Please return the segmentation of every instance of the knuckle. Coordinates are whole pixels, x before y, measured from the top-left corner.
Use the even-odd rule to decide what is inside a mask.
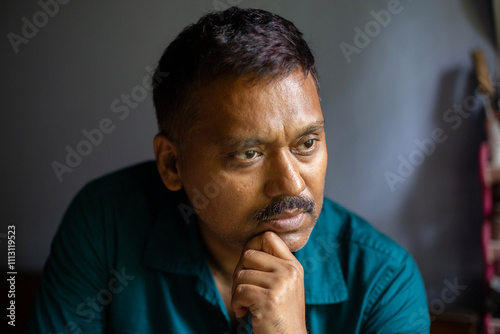
[[[238,285],[235,289],[234,293],[236,294],[234,295],[239,295],[244,293],[245,289],[245,287],[241,285]]]
[[[275,235],[276,235],[275,233],[270,231],[267,231],[262,234],[262,242],[263,244],[272,243],[273,240]]]
[[[284,265],[285,269],[288,274],[294,274],[292,273],[298,272],[297,268],[295,264],[289,261],[287,261]]]
[[[244,251],[243,257],[248,258],[250,258],[256,251],[252,249],[248,249]]]
[[[266,302],[268,303],[269,307],[273,308],[277,306],[281,305],[282,296],[281,295],[279,292],[273,290],[269,290],[267,291]]]
[[[263,233],[262,236],[263,239],[268,239],[273,237],[275,233],[271,231],[267,231]]]
[[[242,281],[246,275],[246,271],[244,270],[239,270],[239,271],[235,273],[235,280],[238,281]]]
[[[273,244],[273,240],[275,235],[275,233],[270,231],[266,231],[260,236],[262,236],[261,243],[264,248],[268,247],[268,246]]]
[[[284,267],[285,267],[286,276],[290,279],[294,280],[301,279],[304,275],[303,267],[299,263],[297,264],[293,262],[287,262]]]
[[[304,275],[304,270],[302,265],[298,262],[297,263],[295,266],[295,268],[301,277],[302,276]]]

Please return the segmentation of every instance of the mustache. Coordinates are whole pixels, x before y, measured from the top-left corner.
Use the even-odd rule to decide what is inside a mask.
[[[316,206],[315,202],[311,199],[301,195],[297,196],[282,196],[274,199],[270,204],[266,206],[262,209],[256,210],[251,216],[253,220],[259,221],[266,220],[270,220],[277,216],[286,212],[286,211],[301,210],[309,214],[313,214]]]

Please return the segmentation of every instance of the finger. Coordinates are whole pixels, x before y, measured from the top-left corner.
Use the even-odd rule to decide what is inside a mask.
[[[236,288],[233,294],[231,302],[231,306],[237,318],[243,317],[246,313],[250,311],[255,316],[258,311],[259,313],[259,306],[256,302],[265,300],[265,297],[267,289],[255,285],[247,284],[239,284]]]
[[[266,253],[262,251],[258,251],[251,249],[244,251],[237,266],[235,270],[247,269],[251,269],[263,271],[268,272],[275,271],[276,267],[280,265],[280,261],[284,261],[284,260],[270,254]]]
[[[232,292],[232,296],[235,290],[239,285],[244,284],[249,284],[268,289],[273,287],[276,283],[276,278],[272,273],[255,270],[250,270],[244,269],[235,273],[233,281]]]
[[[270,231],[267,231],[249,240],[245,246],[244,251],[248,249],[252,249],[265,252],[267,253],[283,259],[295,259],[294,255],[290,251],[288,247],[282,239],[274,232]]]

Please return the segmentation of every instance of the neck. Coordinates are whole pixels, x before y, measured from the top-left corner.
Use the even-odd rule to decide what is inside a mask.
[[[232,279],[233,273],[240,259],[243,248],[229,244],[227,241],[222,239],[207,228],[203,223],[199,223],[200,233],[204,242],[204,248],[206,257],[214,276],[217,276],[223,279],[225,283],[232,285]]]

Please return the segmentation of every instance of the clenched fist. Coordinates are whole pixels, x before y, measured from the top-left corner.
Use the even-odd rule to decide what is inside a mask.
[[[232,299],[231,304],[237,318],[241,318],[249,311],[252,315],[252,323],[254,334],[294,333],[293,334],[307,333],[305,322],[304,275],[301,265],[278,235],[273,232],[266,232],[249,240],[244,248],[240,259],[233,274]]]

